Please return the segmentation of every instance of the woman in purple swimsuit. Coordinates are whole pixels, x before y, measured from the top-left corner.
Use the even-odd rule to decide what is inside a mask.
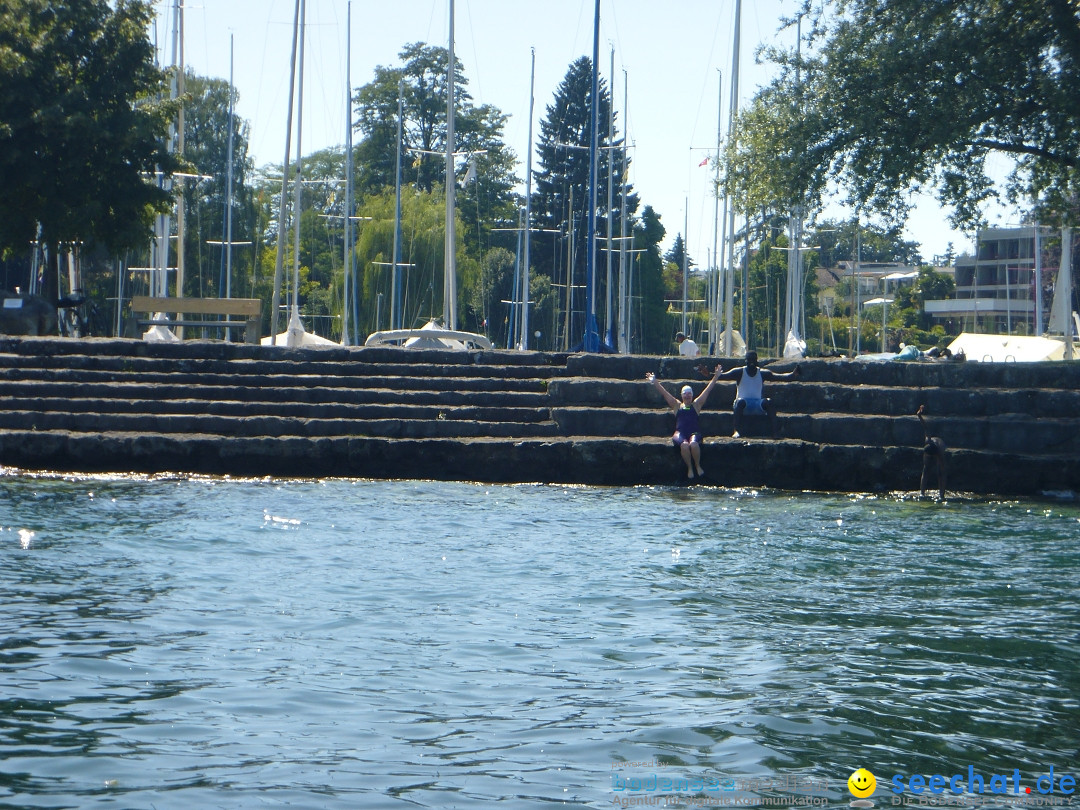
[[[680,449],[682,457],[687,467],[687,477],[691,480],[696,476],[705,475],[700,462],[700,447],[702,439],[698,416],[715,384],[721,371],[721,366],[717,365],[712,378],[700,395],[695,400],[692,387],[686,384],[681,390],[681,401],[666,390],[651,372],[646,374],[646,380],[652,383],[662,394],[667,403],[676,414],[676,429],[672,437],[673,444]]]

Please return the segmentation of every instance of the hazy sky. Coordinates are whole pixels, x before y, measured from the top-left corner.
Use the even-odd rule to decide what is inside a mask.
[[[654,206],[667,230],[667,246],[677,233],[686,233],[690,255],[703,267],[713,246],[714,206],[709,183],[713,169],[698,164],[716,151],[719,95],[723,84],[723,124],[725,131],[730,103],[735,0],[674,0],[666,4],[636,0],[601,0],[600,68],[613,89],[620,130],[628,134],[631,145],[630,178],[644,203]],[[534,134],[571,62],[592,52],[593,0],[456,0],[455,48],[475,104],[490,103],[510,116],[504,140],[518,154],[523,178],[528,135],[530,49],[536,55]],[[284,149],[294,0],[185,0],[184,62],[198,74],[229,79],[230,33],[235,41],[234,80],[238,94],[238,113],[251,124],[250,148],[257,165],[282,163]],[[346,122],[346,57],[348,0],[307,0],[303,141],[303,154],[344,142]],[[395,66],[403,45],[418,41],[445,47],[448,40],[448,0],[351,0],[351,84],[354,88],[372,81],[375,65]],[[770,80],[771,66],[754,64],[760,42],[794,42],[794,30],[779,31],[781,16],[793,14],[797,0],[747,0],[742,5],[742,40],[740,60],[740,106],[746,105],[758,87]],[[970,248],[971,238],[947,229],[943,214],[932,201],[922,205],[909,226],[908,237],[921,243],[925,259],[944,252],[951,240],[959,253]],[[156,35],[165,62],[172,62],[172,0],[155,0],[160,17]],[[850,213],[834,207],[829,216],[848,217]],[[609,76],[613,48],[615,78]]]

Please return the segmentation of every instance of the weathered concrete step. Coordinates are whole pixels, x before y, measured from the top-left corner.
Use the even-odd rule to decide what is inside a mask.
[[[189,435],[0,431],[0,464],[34,470],[101,472],[181,472],[259,476],[410,478],[490,482],[580,483],[602,485],[672,485],[685,483],[676,451],[663,441],[581,437],[561,439],[389,439],[341,436],[312,439],[292,436],[250,438],[200,434]],[[820,445],[793,440],[726,440],[707,444],[703,456],[708,484],[723,486],[766,486],[784,489],[857,492],[917,490],[921,468],[921,452],[918,448]],[[956,450],[948,456],[949,491],[982,493],[991,478],[997,495],[1034,496],[1080,489],[1080,460],[1074,455],[1059,457],[1048,463],[1044,457]]]
[[[226,360],[209,358],[127,357],[80,355],[20,355],[0,353],[0,369],[65,369],[81,371],[108,371],[137,374],[178,372],[193,374],[241,374],[253,378],[280,375],[335,377],[377,377],[400,376],[461,379],[484,378],[515,379],[547,379],[565,374],[563,367],[545,365],[435,364],[372,363],[353,360],[320,361],[316,360],[291,361],[285,360]]]
[[[470,405],[492,407],[546,407],[548,401],[546,395],[539,393],[496,390],[488,392],[450,390],[446,391],[400,390],[389,388],[297,387],[203,386],[198,384],[108,383],[89,383],[73,387],[67,382],[0,382],[0,410],[6,398],[32,400],[64,399],[70,396],[120,401],[125,399],[134,400],[168,401],[198,399],[208,402],[219,401],[237,401],[275,403],[291,402],[361,404],[368,403],[397,404],[422,404],[452,406]]]
[[[399,369],[392,375],[362,377],[358,376],[325,375],[225,373],[158,372],[152,371],[136,372],[69,369],[60,367],[53,369],[23,368],[0,368],[0,386],[23,382],[56,382],[72,385],[125,382],[129,383],[174,385],[243,386],[255,388],[302,387],[318,387],[357,390],[372,388],[399,390],[491,392],[496,390],[545,394],[549,384],[547,379],[532,377],[424,377],[402,376]]]
[[[81,434],[130,433],[163,434],[216,434],[226,437],[273,437],[290,435],[304,437],[351,436],[407,437],[412,438],[483,437],[513,438],[554,437],[560,435],[554,422],[471,419],[449,419],[434,417],[430,419],[371,418],[361,419],[280,417],[276,416],[224,416],[209,414],[92,414],[46,413],[21,411],[0,414],[0,431],[68,432]]]
[[[1080,414],[1067,419],[1053,418],[1034,418],[1013,414],[973,419],[962,417],[938,417],[928,420],[932,434],[942,437],[948,447],[1035,454],[1080,453]],[[777,416],[778,433],[782,437],[836,445],[922,446],[924,434],[918,419],[912,415],[897,417],[881,414],[820,413],[808,414],[781,414]],[[552,407],[551,416],[564,435],[604,435],[624,437],[671,436],[675,421],[671,411],[655,409],[601,409],[593,407]],[[735,428],[731,410],[706,411],[700,414],[700,425],[705,436],[730,436]],[[757,416],[744,419],[743,432],[749,435],[764,436],[770,433],[768,418]]]
[[[1053,388],[1080,389],[1080,363],[1063,361],[1042,363],[918,362],[877,362],[855,361],[839,358],[766,362],[766,367],[779,371],[788,371],[798,364],[801,374],[800,380],[845,385],[876,385],[888,387],[1002,388]],[[742,359],[595,355],[569,356],[566,361],[566,376],[604,379],[641,380],[646,372],[655,372],[662,380],[685,381],[703,379],[695,368],[702,366],[711,371],[718,364],[727,369],[742,366]]]
[[[914,415],[919,405],[926,405],[928,414],[965,414],[972,417],[993,416],[1001,414],[1024,414],[1030,417],[1066,418],[1080,415],[1080,390],[990,388],[968,389],[933,387],[914,388],[871,385],[850,386],[798,381],[772,381],[766,384],[765,392],[774,402],[780,412],[812,414],[824,412],[888,415],[898,417]],[[552,406],[666,408],[665,403],[654,387],[644,381],[597,380],[576,378],[563,378],[550,381],[548,391]],[[730,408],[737,388],[733,383],[723,382],[715,386],[707,404],[707,410]],[[676,397],[684,382],[663,380],[663,384]],[[704,390],[706,382],[691,380],[696,396]]]
[[[216,358],[226,360],[267,360],[275,362],[382,363],[401,367],[433,365],[444,366],[494,365],[501,367],[524,366],[564,368],[568,353],[548,352],[493,351],[489,352],[421,349],[406,349],[391,347],[356,347],[330,346],[294,348],[264,346],[209,340],[187,340],[176,343],[149,342],[138,339],[112,338],[94,338],[24,337],[0,336],[0,353],[36,356],[78,355],[102,357],[197,359]]]
[[[206,414],[236,416],[282,416],[308,418],[372,419],[377,418],[412,419],[474,420],[478,413],[499,418],[486,421],[531,422],[550,422],[550,411],[543,407],[531,407],[523,403],[500,405],[489,400],[478,405],[474,402],[457,403],[439,402],[396,402],[392,401],[352,402],[333,401],[326,403],[292,402],[269,402],[262,400],[208,400],[199,398],[162,400],[142,399],[60,398],[0,397],[0,424],[7,413],[25,412],[69,414],[74,420],[85,414],[123,414],[152,415],[166,413],[175,414]]]

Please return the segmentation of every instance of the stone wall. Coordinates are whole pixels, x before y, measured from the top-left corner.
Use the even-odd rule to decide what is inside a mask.
[[[695,366],[742,365],[730,360],[518,352],[461,352],[353,347],[291,349],[209,341],[163,344],[119,339],[1,338],[0,343],[0,463],[21,468],[68,471],[185,472],[255,476],[335,476],[618,485],[682,483],[683,467],[668,439],[675,420],[644,375],[653,370],[674,393],[688,380],[700,392],[706,382]],[[908,491],[918,488],[924,434],[914,409],[925,404],[932,428],[948,445],[949,490],[984,495],[1039,495],[1080,491],[1080,364],[880,363],[829,359],[801,361],[799,378],[765,384],[779,412],[779,440],[770,439],[764,420],[748,423],[747,438],[731,439],[733,383],[718,384],[701,419],[708,438],[702,455],[710,485],[846,491]]]

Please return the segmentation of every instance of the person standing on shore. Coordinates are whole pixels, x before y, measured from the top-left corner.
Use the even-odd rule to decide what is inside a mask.
[[[700,457],[702,437],[698,418],[721,372],[721,367],[718,363],[710,382],[695,400],[691,385],[684,385],[681,390],[681,400],[676,398],[664,388],[652,372],[646,373],[645,378],[660,391],[668,405],[676,415],[676,428],[672,438],[673,445],[680,449],[682,458],[687,468],[687,479],[691,480],[704,475]]]

